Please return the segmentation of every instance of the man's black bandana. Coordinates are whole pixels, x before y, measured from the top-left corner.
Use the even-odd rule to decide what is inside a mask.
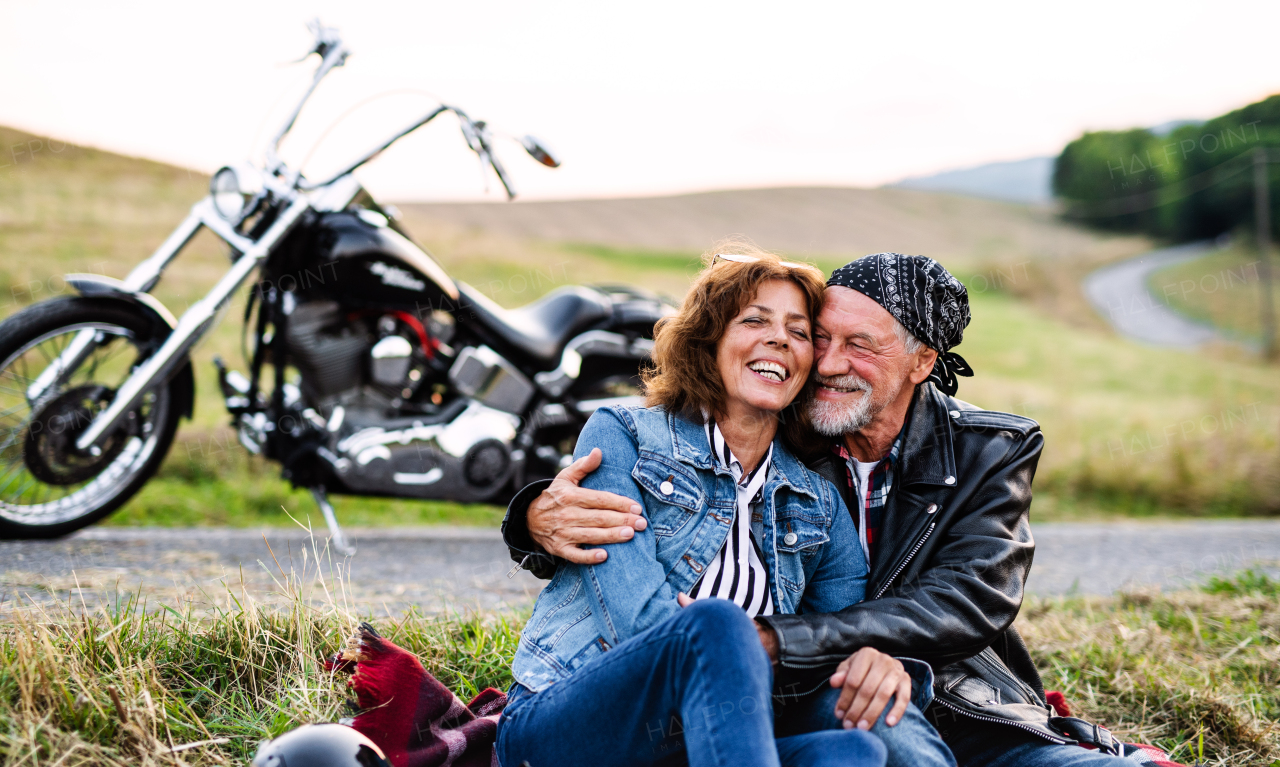
[[[923,256],[894,253],[880,253],[859,258],[834,271],[826,285],[847,287],[864,294],[882,306],[916,338],[939,353],[930,377],[942,392],[954,396],[958,388],[957,376],[972,376],[973,372],[966,361],[949,349],[961,343],[963,332],[970,320],[967,291],[964,285],[934,260]]]

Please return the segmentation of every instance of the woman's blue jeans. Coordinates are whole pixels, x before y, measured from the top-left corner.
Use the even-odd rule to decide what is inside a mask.
[[[498,727],[497,754],[503,767],[559,767],[617,765],[689,764],[693,767],[729,766],[883,767],[886,749],[874,735],[856,730],[828,730],[775,739],[772,700],[772,669],[753,622],[741,608],[725,600],[699,600],[672,618],[632,638],[582,666],[572,676],[536,694],[516,684]]]

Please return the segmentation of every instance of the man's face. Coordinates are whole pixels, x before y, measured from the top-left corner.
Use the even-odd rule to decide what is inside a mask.
[[[920,352],[909,354],[895,332],[895,320],[883,307],[860,292],[841,286],[827,287],[815,335],[815,353],[814,378],[816,389],[810,412],[815,428],[824,435],[835,437],[861,430],[899,396],[916,366]]]

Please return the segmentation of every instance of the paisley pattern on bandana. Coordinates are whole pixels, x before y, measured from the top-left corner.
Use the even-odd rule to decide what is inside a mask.
[[[945,394],[954,395],[958,387],[957,376],[973,376],[973,371],[964,359],[950,350],[961,343],[964,330],[971,318],[966,287],[936,261],[923,256],[894,253],[878,253],[857,259],[834,271],[827,284],[846,287],[862,293],[881,305],[917,339],[939,353],[930,378]]]

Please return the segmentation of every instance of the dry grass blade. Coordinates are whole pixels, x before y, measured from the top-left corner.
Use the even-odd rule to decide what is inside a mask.
[[[181,752],[213,745],[221,745],[231,742],[231,739],[223,737],[193,742],[171,747],[168,751],[175,754]]]

